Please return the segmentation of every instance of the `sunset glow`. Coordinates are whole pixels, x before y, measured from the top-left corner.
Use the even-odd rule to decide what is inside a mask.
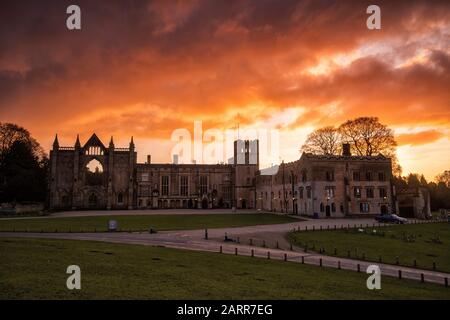
[[[72,146],[78,133],[83,144],[95,131],[105,144],[113,134],[116,146],[127,146],[132,135],[141,163],[149,153],[156,162],[170,162],[171,132],[179,127],[193,130],[194,121],[203,121],[203,128],[227,129],[253,127],[280,129],[280,158],[286,161],[298,160],[301,146],[311,130],[328,125],[337,126],[346,120],[361,116],[376,116],[395,131],[399,158],[404,174],[412,172],[422,173],[430,180],[450,166],[450,6],[448,1],[377,1],[382,10],[382,30],[368,30],[365,24],[367,3],[347,1],[197,1],[175,2],[161,1],[107,1],[99,5],[89,1],[77,1],[83,11],[83,29],[74,33],[65,28],[65,10],[70,1],[19,2],[2,5],[0,24],[0,121],[16,123],[28,129],[48,152],[56,132],[62,146]]]

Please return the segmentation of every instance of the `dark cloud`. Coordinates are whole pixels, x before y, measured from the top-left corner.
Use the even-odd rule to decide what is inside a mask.
[[[3,1],[0,16],[0,117],[5,120],[19,122],[30,127],[38,127],[42,135],[58,130],[57,126],[73,131],[72,124],[85,123],[88,131],[94,126],[106,131],[122,124],[124,128],[135,126],[149,131],[149,137],[156,134],[162,136],[175,125],[184,125],[194,117],[206,117],[211,124],[228,126],[232,120],[222,115],[240,113],[239,118],[246,123],[258,120],[272,112],[293,106],[302,106],[308,109],[295,125],[339,122],[362,114],[378,116],[390,124],[449,124],[449,79],[448,24],[450,13],[448,1],[378,1],[382,11],[382,31],[369,31],[365,26],[367,1],[270,1],[266,0],[214,1],[77,1],[82,10],[82,31],[68,31],[65,26],[66,8],[72,1],[57,0],[53,1]],[[378,43],[383,46],[391,40],[398,46],[388,54],[373,53],[321,76],[308,75],[301,72],[330,56],[349,53],[362,47]],[[426,61],[397,68],[395,62],[415,55],[418,49],[426,48],[431,40],[441,44]],[[143,117],[138,111],[132,111],[124,118],[122,111],[137,104],[145,105],[155,115]],[[268,107],[257,114],[247,112],[245,107],[256,103]],[[340,106],[337,114],[330,114],[324,106],[335,103]],[[177,116],[178,120],[172,122],[163,110]],[[166,123],[164,130],[150,130],[160,126],[161,118]]]

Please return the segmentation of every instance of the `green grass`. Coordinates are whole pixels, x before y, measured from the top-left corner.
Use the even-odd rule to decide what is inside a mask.
[[[0,219],[0,231],[8,231],[53,232],[56,230],[59,232],[106,231],[108,220],[116,220],[118,223],[118,229],[125,231],[146,231],[151,227],[157,230],[174,230],[193,229],[214,228],[231,227],[298,222],[298,219],[285,216],[270,214],[261,213],[257,214],[234,214],[176,215],[151,215],[145,216],[141,215],[101,216],[70,217],[64,218],[40,218],[18,219]]]
[[[424,283],[387,277],[382,277],[381,290],[370,291],[366,287],[367,274],[335,269],[322,268],[296,263],[229,255],[144,246],[68,240],[2,238],[0,242],[0,299],[192,299],[450,299],[450,290],[442,285]],[[75,264],[81,267],[81,290],[70,291],[66,287],[66,267]]]
[[[396,226],[391,226],[379,228],[364,228],[365,234],[356,230],[341,230],[325,231],[303,232],[293,232],[288,235],[288,240],[293,243],[304,248],[306,244],[310,250],[319,251],[320,247],[325,249],[325,254],[334,255],[335,247],[337,251],[337,256],[344,257],[348,257],[348,252],[350,249],[350,258],[362,259],[364,254],[366,260],[373,261],[379,261],[379,257],[382,256],[382,262],[395,264],[398,256],[400,265],[413,267],[415,259],[419,268],[426,269],[431,269],[435,261],[437,270],[450,272],[450,223],[427,223],[425,224],[416,224]],[[376,230],[375,234],[371,231]]]

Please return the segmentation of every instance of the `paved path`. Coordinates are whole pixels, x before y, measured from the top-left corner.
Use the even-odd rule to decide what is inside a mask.
[[[140,233],[128,233],[124,232],[118,233],[12,233],[4,232],[0,233],[0,237],[46,238],[101,241],[115,243],[135,244],[212,252],[219,252],[221,247],[224,254],[235,254],[236,249],[239,255],[251,256],[253,251],[254,256],[267,258],[269,253],[271,259],[284,260],[286,255],[286,261],[316,265],[338,268],[357,271],[359,266],[360,272],[365,272],[368,265],[375,264],[379,266],[383,275],[398,277],[400,269],[402,278],[421,280],[422,276],[424,281],[442,284],[450,277],[448,273],[411,268],[328,256],[315,253],[304,252],[299,248],[293,247],[291,251],[285,244],[279,246],[279,249],[274,248],[274,243],[266,242],[268,248],[244,244],[242,240],[254,235],[267,239],[267,235],[274,235],[274,240],[293,229],[300,230],[325,229],[330,229],[350,226],[373,225],[373,219],[337,219],[333,220],[315,220],[301,221],[294,223],[284,224],[213,229],[208,230],[208,240],[204,240],[205,230],[189,230],[162,232],[156,234]],[[226,233],[234,242],[224,242],[223,238]],[[238,236],[240,243],[236,243]]]

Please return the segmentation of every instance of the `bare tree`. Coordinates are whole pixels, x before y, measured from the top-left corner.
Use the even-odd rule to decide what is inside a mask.
[[[341,142],[340,135],[337,129],[330,126],[318,129],[309,134],[304,144],[302,145],[301,150],[303,152],[316,154],[329,155],[334,155],[339,153],[341,148]]]
[[[0,123],[0,163],[2,162],[5,156],[10,150],[14,143],[21,142],[30,145],[32,151],[35,156],[41,159],[45,156],[45,152],[39,144],[35,139],[31,137],[29,131],[15,124],[9,123]]]
[[[380,123],[377,117],[361,117],[353,120],[348,120],[338,128],[344,142],[350,143],[353,153],[360,156],[371,156],[379,154],[388,155],[394,154],[397,144],[394,139],[393,131],[385,125]]]
[[[397,144],[395,140],[393,131],[385,125],[380,123],[378,117],[362,117],[351,120],[348,120],[339,127],[339,131],[343,142],[351,144],[352,153],[361,156],[372,156],[381,154],[387,157],[391,158],[393,174],[396,175],[401,175],[402,169],[398,161],[396,153],[396,148]]]

